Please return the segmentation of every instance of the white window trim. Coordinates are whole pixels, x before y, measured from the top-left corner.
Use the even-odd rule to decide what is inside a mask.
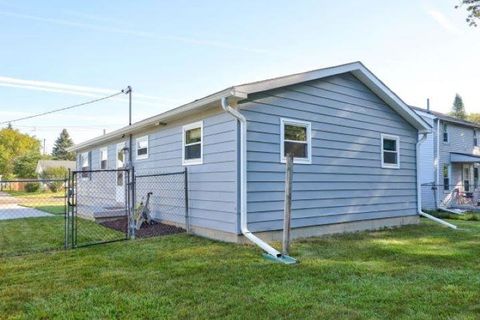
[[[204,152],[203,144],[204,140],[203,135],[203,121],[200,121],[186,125],[182,127],[182,165],[186,166],[189,165],[198,165],[203,164],[203,150]],[[200,154],[200,158],[194,159],[185,159],[186,135],[186,131],[190,130],[200,128],[200,146],[201,150]],[[191,143],[193,144],[188,144],[190,145],[199,144],[197,143]]]
[[[281,118],[280,121],[280,163],[286,163],[286,158],[284,155],[284,144],[285,140],[284,137],[285,125],[288,124],[306,127],[307,139],[306,143],[307,145],[307,158],[298,158],[294,157],[294,163],[301,164],[312,164],[312,152],[311,129],[311,122],[285,118]],[[297,141],[290,141],[293,142],[302,143]]]
[[[399,169],[400,167],[400,137],[395,135],[383,134],[382,132],[381,137],[381,162],[382,168],[395,169]],[[397,155],[397,163],[395,164],[389,164],[384,162],[384,139],[395,140],[397,149],[396,151]]]
[[[149,150],[150,152],[149,145],[149,136],[147,135],[137,138],[136,137],[135,144],[136,156],[136,160],[141,160],[150,158],[149,157]],[[143,155],[139,155],[138,152],[139,148],[138,147],[138,143],[142,141],[146,141],[147,145],[147,153]]]
[[[99,149],[99,167],[101,170],[105,170],[108,169],[108,147],[104,147]],[[105,169],[102,169],[101,164],[102,166],[102,160],[103,162],[102,155],[104,152],[106,156],[107,166]]]
[[[121,169],[125,168],[127,161],[125,152],[123,152],[123,164],[120,168],[118,162],[119,162],[118,157],[118,153],[123,149],[126,147],[126,142],[121,142],[116,145],[115,164],[115,169]]]

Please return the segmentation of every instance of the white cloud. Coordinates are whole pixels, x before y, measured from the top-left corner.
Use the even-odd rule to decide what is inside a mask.
[[[202,46],[216,47],[226,49],[238,50],[260,54],[269,53],[269,51],[265,49],[247,47],[234,45],[224,42],[193,38],[181,36],[170,36],[172,35],[165,36],[155,34],[151,32],[147,32],[138,30],[133,30],[107,26],[96,25],[88,23],[76,22],[63,19],[41,17],[32,15],[6,11],[0,11],[0,15],[13,17],[23,19],[42,22],[86,29],[104,32],[114,33],[128,35],[155,40],[168,40]]]
[[[427,11],[430,16],[446,31],[454,35],[458,35],[462,34],[462,30],[455,25],[450,19],[441,12],[437,10],[433,9],[431,9]]]

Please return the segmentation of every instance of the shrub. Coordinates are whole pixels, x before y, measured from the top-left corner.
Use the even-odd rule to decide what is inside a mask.
[[[29,182],[31,183],[26,183],[24,187],[25,191],[30,193],[37,192],[40,188],[40,183],[36,182]]]
[[[41,178],[45,180],[63,180],[61,181],[46,181],[46,184],[51,192],[56,192],[60,190],[64,187],[64,183],[63,178],[64,180],[68,173],[68,169],[64,167],[58,167],[56,168],[48,168],[44,170],[40,176],[40,178]]]

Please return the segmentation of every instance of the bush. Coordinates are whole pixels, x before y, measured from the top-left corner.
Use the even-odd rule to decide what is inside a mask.
[[[40,178],[44,179],[45,180],[61,180],[65,179],[68,173],[68,169],[64,167],[59,167],[55,168],[48,168],[44,170],[40,176]],[[64,186],[64,181],[46,181],[46,184],[51,192],[57,192],[61,190]]]
[[[29,182],[31,183],[26,183],[24,187],[25,191],[30,193],[37,192],[40,188],[40,183],[36,182]]]

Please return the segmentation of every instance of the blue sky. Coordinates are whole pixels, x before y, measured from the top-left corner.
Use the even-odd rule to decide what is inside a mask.
[[[424,106],[427,97],[431,98],[433,109],[448,112],[456,92],[463,96],[468,112],[480,112],[479,72],[480,28],[469,28],[465,22],[465,11],[454,9],[456,0],[417,1],[225,1],[9,1],[0,0],[0,117],[3,121],[81,102],[119,90],[131,84],[134,89],[134,120],[139,120],[235,84],[359,60],[363,62],[407,103]],[[48,150],[63,126],[69,129],[76,143],[127,124],[127,102],[125,97],[87,107],[14,124],[17,128],[46,140]]]

